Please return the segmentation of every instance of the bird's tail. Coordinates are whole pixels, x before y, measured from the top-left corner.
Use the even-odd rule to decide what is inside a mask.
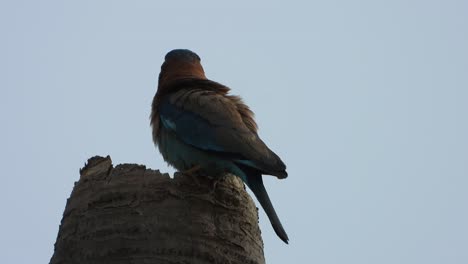
[[[278,217],[270,200],[266,190],[264,186],[262,176],[260,173],[250,171],[246,173],[247,177],[247,184],[254,194],[266,213],[269,219],[274,230],[280,239],[284,241],[287,245],[289,239]]]

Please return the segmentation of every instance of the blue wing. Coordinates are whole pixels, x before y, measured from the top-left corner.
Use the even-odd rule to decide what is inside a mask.
[[[235,161],[261,170],[266,174],[279,175],[284,177],[285,171],[285,166],[276,154],[273,153],[257,135],[247,128],[243,121],[235,105],[227,99],[215,94],[207,94],[185,91],[163,98],[159,107],[159,112],[162,125],[167,129],[173,131],[181,141],[204,151],[211,151],[229,158]]]
[[[225,148],[215,141],[216,126],[212,125],[205,119],[193,112],[184,110],[170,103],[169,100],[164,100],[160,107],[160,116],[162,123],[166,129],[172,130],[184,142],[197,148],[208,151],[227,152]]]

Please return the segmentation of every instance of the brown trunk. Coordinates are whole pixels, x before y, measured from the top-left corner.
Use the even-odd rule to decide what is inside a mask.
[[[55,246],[55,250],[50,263],[134,263],[255,263],[265,263],[263,252],[263,245],[258,224],[258,214],[254,203],[245,190],[243,183],[236,176],[226,176],[217,182],[206,177],[190,177],[177,172],[173,180],[167,175],[147,168],[141,165],[124,164],[113,167],[110,158],[94,157],[89,160],[87,165],[80,171],[81,175],[80,180],[76,183],[65,209]]]

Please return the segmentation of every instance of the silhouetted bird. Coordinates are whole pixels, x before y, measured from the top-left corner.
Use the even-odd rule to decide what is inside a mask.
[[[188,173],[200,172],[205,174],[218,176],[227,173],[231,173],[241,178],[253,192],[265,211],[276,233],[284,242],[288,244],[288,237],[274,209],[263,184],[262,174],[273,175],[280,179],[287,178],[286,166],[278,156],[266,146],[257,133],[257,126],[254,120],[252,111],[245,105],[240,97],[227,94],[230,88],[206,78],[199,56],[190,50],[178,49],[169,52],[165,57],[159,77],[158,89],[152,104],[151,122],[153,131],[153,140],[158,147],[164,159],[178,170]]]

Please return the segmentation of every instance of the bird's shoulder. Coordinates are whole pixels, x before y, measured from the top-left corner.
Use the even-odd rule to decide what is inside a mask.
[[[169,93],[164,96],[169,103],[181,109],[195,113],[203,118],[216,124],[239,127],[240,126],[245,127],[252,132],[257,133],[257,125],[254,118],[254,114],[244,102],[240,96],[229,94],[230,88],[219,83],[210,80],[194,79],[186,79],[173,83]]]

